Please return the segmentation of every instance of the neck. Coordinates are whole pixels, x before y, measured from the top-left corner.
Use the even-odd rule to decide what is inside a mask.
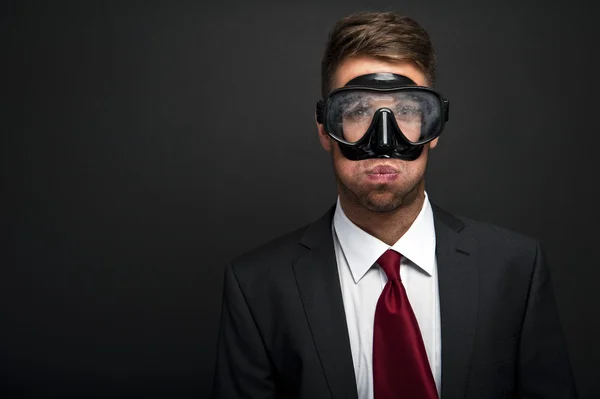
[[[343,210],[347,217],[356,225],[363,230],[390,246],[394,245],[408,230],[422,209],[425,198],[424,187],[423,181],[404,197],[400,206],[393,210],[388,212],[382,213],[371,211],[357,201],[347,197],[340,192],[340,203]]]

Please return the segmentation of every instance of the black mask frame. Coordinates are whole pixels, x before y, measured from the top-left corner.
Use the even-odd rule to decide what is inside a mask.
[[[354,78],[344,86],[333,91],[323,100],[319,100],[316,105],[316,118],[318,123],[323,125],[324,129],[328,135],[339,143],[340,150],[345,157],[354,161],[373,158],[393,158],[411,161],[416,159],[421,155],[424,145],[438,137],[443,131],[445,124],[449,119],[449,101],[439,93],[430,88],[416,85],[412,80],[402,75],[387,73],[373,73]],[[356,90],[363,90],[383,92],[403,90],[408,89],[412,91],[425,91],[435,96],[443,108],[443,113],[438,130],[435,135],[426,139],[416,142],[409,141],[398,126],[392,111],[388,108],[381,108],[376,111],[369,127],[363,137],[355,143],[348,142],[332,134],[327,127],[327,103],[330,97],[341,91]]]

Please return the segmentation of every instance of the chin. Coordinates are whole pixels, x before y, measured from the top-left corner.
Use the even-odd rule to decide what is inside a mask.
[[[403,199],[396,197],[391,194],[386,195],[376,194],[372,194],[364,197],[360,200],[361,204],[371,212],[380,213],[385,213],[393,211],[399,208],[403,203]]]
[[[390,203],[376,203],[370,202],[366,204],[365,208],[374,213],[385,214],[383,213],[388,213],[394,211],[399,208],[400,204]]]

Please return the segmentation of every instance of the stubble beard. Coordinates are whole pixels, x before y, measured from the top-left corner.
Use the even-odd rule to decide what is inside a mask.
[[[366,188],[357,187],[355,188],[345,184],[339,176],[334,159],[334,153],[331,153],[331,158],[334,174],[337,182],[339,195],[349,202],[374,213],[383,214],[395,211],[402,207],[406,207],[417,202],[419,197],[424,191],[424,183],[426,167],[426,161],[422,171],[420,171],[421,175],[410,185],[395,189],[386,184],[380,184],[374,187]],[[401,178],[406,178],[411,175],[405,167],[399,166]],[[420,157],[428,154],[428,145],[424,150]],[[339,151],[337,156],[343,156]],[[356,173],[361,173],[364,171],[360,171]],[[410,162],[417,162],[415,160]]]
[[[388,184],[381,184],[366,192],[357,192],[346,185],[336,176],[340,193],[345,199],[366,209],[372,212],[381,214],[391,212],[396,210],[403,206],[409,205],[415,202],[419,195],[421,190],[424,186],[424,176],[417,180],[413,186],[401,191],[392,192]]]

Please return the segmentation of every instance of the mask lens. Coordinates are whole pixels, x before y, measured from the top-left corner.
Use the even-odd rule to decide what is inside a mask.
[[[395,91],[344,90],[336,93],[329,98],[326,123],[329,131],[335,137],[350,143],[355,143],[361,139],[369,129],[375,114],[379,109],[386,108],[393,112],[396,124],[408,141],[412,143],[419,143],[437,136],[441,131],[442,104],[438,96],[430,91],[412,88],[403,88]]]

